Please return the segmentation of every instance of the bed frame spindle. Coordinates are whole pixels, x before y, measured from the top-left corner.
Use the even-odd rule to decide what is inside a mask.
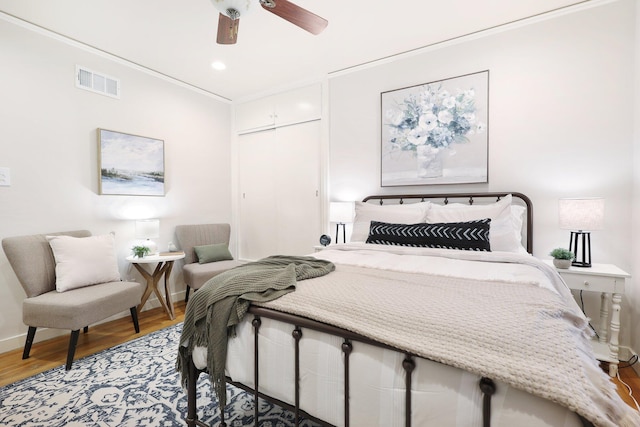
[[[491,423],[491,396],[495,393],[496,389],[495,383],[491,379],[486,377],[482,377],[479,382],[479,386],[483,394],[483,427],[490,427]]]
[[[252,321],[252,325],[254,328],[254,389],[255,387],[254,396],[254,423],[255,427],[259,427],[259,382],[259,350],[258,343],[259,329],[261,325],[261,318],[256,315]]]
[[[294,384],[295,392],[295,409],[294,413],[295,417],[295,427],[299,427],[300,417],[299,410],[300,412],[300,353],[299,344],[302,337],[302,331],[299,326],[296,325],[292,333],[292,335],[295,341],[295,386]]]
[[[405,371],[405,427],[411,427],[412,421],[411,423],[412,403],[411,394],[412,384],[412,373],[415,367],[415,362],[411,354],[405,353],[405,358],[402,365]]]
[[[202,427],[210,427],[197,419],[197,394],[196,390],[197,380],[201,371],[196,368],[192,360],[190,359],[188,369],[187,392],[187,400],[188,404],[186,422],[188,427],[193,427],[197,426]],[[221,418],[221,427],[226,427],[223,418]]]
[[[345,339],[342,345],[342,350],[344,354],[344,361],[345,365],[344,374],[344,407],[345,427],[349,427],[350,415],[349,407],[350,385],[349,381],[350,375],[349,376],[350,368],[349,361],[353,346],[350,340]]]

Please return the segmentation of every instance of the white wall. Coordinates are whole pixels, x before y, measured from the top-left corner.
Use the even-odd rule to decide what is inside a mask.
[[[605,229],[592,233],[593,262],[612,262],[633,274],[631,223],[633,161],[634,55],[635,0],[622,0],[584,8],[578,11],[481,37],[448,44],[390,62],[348,73],[330,76],[330,200],[360,200],[368,194],[464,191],[520,191],[531,197],[534,205],[534,254],[544,259],[553,247],[568,245],[568,232],[558,228],[557,201],[560,197],[603,196],[606,200]],[[490,69],[489,100],[489,183],[480,184],[380,188],[380,93],[386,91],[461,75]],[[622,341],[628,345],[630,338],[630,326],[638,324],[640,317],[636,309],[631,320],[628,299],[624,307]],[[634,295],[635,285],[628,281],[629,292]]]
[[[11,169],[11,187],[0,187],[0,237],[76,229],[88,229],[95,234],[115,231],[122,277],[142,280],[139,274],[124,261],[134,239],[134,216],[160,217],[161,235],[157,241],[160,250],[165,250],[169,241],[174,240],[174,226],[182,223],[231,222],[230,129],[230,105],[78,48],[4,21],[0,20],[0,166]],[[165,142],[166,197],[98,196],[97,127],[161,139]],[[0,352],[23,345],[26,328],[21,322],[21,303],[25,295],[4,254],[0,250]],[[118,100],[75,88],[74,75],[76,64],[119,78],[122,84],[122,98]],[[175,291],[184,291],[181,268],[174,268],[171,281]],[[35,337],[42,339],[48,335],[42,330]]]

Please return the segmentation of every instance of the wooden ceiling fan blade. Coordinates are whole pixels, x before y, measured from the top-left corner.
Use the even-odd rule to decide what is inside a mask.
[[[327,20],[287,0],[260,0],[262,7],[266,10],[280,17],[305,30],[315,35],[319,34],[329,25]]]
[[[235,44],[237,40],[239,25],[239,18],[233,19],[222,13],[220,13],[219,16],[217,38],[217,44]]]

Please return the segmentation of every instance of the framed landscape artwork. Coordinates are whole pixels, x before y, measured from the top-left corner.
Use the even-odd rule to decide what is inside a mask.
[[[156,139],[102,129],[98,129],[99,155],[99,194],[106,195],[124,195],[165,196],[164,175],[164,141]]]
[[[381,93],[381,186],[475,183],[488,182],[488,100],[489,70],[452,78]]]

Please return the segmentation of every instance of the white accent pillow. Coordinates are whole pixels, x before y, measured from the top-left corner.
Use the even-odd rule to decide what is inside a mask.
[[[520,244],[522,245],[523,239],[523,227],[525,223],[526,213],[526,207],[512,203],[511,207],[512,221],[514,229],[515,230],[519,231],[518,234]]]
[[[56,275],[56,290],[60,292],[101,283],[120,281],[120,274],[118,269],[114,238],[113,234],[108,234],[81,238],[68,236],[46,236],[53,252],[56,263],[55,271]]]
[[[431,208],[428,212],[426,222],[431,223],[463,222],[483,219],[487,218],[491,218],[490,233],[490,241],[491,251],[522,252],[523,248],[521,241],[522,236],[521,232],[522,222],[517,229],[511,210],[512,197],[510,194],[495,203],[478,205],[454,204],[442,205],[432,204]]]
[[[426,216],[431,204],[430,202],[424,202],[396,205],[384,205],[362,202],[355,202],[355,215],[353,229],[350,242],[365,242],[369,234],[371,220],[389,223],[400,224],[412,224],[425,222]]]

